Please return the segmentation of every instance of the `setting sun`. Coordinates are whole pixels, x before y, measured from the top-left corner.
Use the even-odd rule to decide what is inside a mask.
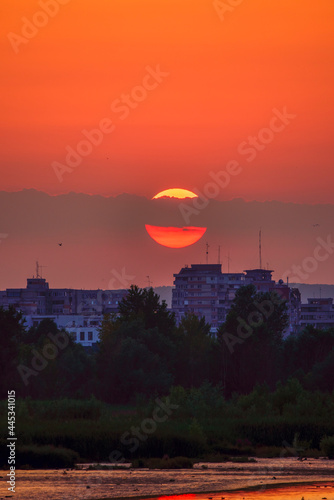
[[[182,248],[191,245],[195,243],[202,237],[206,230],[206,228],[200,227],[184,227],[180,228],[176,227],[161,227],[157,226],[145,225],[147,231],[151,238],[161,245],[166,246],[172,248]]]
[[[193,192],[185,189],[179,188],[170,188],[172,189],[167,189],[156,194],[152,199],[156,199],[164,197],[177,198],[181,199],[188,198],[195,198],[199,196]]]
[[[197,242],[204,234],[207,228],[205,227],[184,226],[180,227],[170,226],[158,226],[145,224],[146,230],[152,239],[159,244],[171,248],[181,248],[189,246]],[[161,191],[151,199],[156,200],[162,198],[178,199],[195,198],[199,196],[191,191],[181,188],[172,188]]]

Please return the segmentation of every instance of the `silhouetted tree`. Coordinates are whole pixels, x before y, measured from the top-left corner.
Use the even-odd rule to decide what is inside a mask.
[[[296,376],[296,372],[301,370],[306,374],[312,370],[315,365],[324,362],[327,357],[334,347],[334,329],[317,329],[310,325],[309,325],[299,334],[295,335],[291,335],[284,341],[284,372],[287,377],[292,376]]]
[[[185,387],[198,387],[206,380],[212,381],[214,370],[214,355],[216,343],[210,331],[211,327],[210,324],[206,323],[204,317],[200,318],[194,314],[186,314],[181,321],[177,331],[177,361],[176,382]]]
[[[26,333],[21,313],[17,311],[12,307],[5,309],[1,307],[0,310],[0,368],[1,372],[0,381],[0,398],[7,398],[8,390],[17,389],[19,382],[19,375],[17,371],[17,366],[19,362],[20,345]]]
[[[146,289],[141,289],[135,285],[131,285],[131,287],[126,295],[119,304],[119,318],[121,322],[141,319],[145,328],[152,328],[157,327],[159,331],[166,334],[170,334],[175,326],[175,321],[174,314],[167,310],[167,305],[165,301],[160,302],[159,297],[152,288]]]
[[[145,395],[149,398],[157,394],[166,393],[173,382],[172,372],[175,356],[175,344],[156,327],[152,328],[145,328],[142,318],[129,320],[121,320],[106,317],[103,322],[100,336],[101,340],[97,357],[98,376],[100,384],[100,397],[109,402],[127,402],[135,399],[138,394]]]
[[[258,293],[253,285],[247,285],[237,290],[235,298],[229,311],[225,322],[218,331],[218,340],[220,344],[222,361],[221,370],[222,383],[228,395],[234,391],[245,393],[251,391],[256,384],[268,383],[272,388],[278,378],[282,354],[283,332],[288,324],[288,319],[285,302],[275,293]]]

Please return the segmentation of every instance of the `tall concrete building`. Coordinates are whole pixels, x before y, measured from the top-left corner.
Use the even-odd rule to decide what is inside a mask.
[[[287,301],[289,320],[290,324],[284,335],[296,332],[299,325],[301,296],[297,289],[292,289],[281,280],[277,284],[272,278],[272,270],[259,269],[247,270],[242,273],[222,273],[220,264],[194,264],[189,267],[182,268],[178,274],[174,274],[174,285],[172,299],[172,310],[175,314],[178,324],[186,313],[192,313],[205,318],[206,322],[211,324],[212,332],[216,332],[221,324],[226,320],[226,316],[235,297],[236,291],[242,286],[252,283],[259,292],[269,292],[274,291]]]
[[[201,317],[204,316],[206,321],[212,325],[212,330],[216,331],[219,326],[224,322],[228,308],[229,303],[233,300],[236,289],[246,282],[244,274],[222,274],[220,264],[194,264],[189,267],[183,267],[178,274],[174,274],[174,288],[172,294],[172,310],[175,314],[178,324],[186,313],[193,313]]]

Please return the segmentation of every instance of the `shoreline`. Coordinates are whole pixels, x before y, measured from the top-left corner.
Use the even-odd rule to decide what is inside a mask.
[[[188,495],[192,495],[201,496],[210,494],[215,495],[224,493],[232,494],[252,492],[259,492],[260,488],[264,488],[263,494],[271,490],[284,489],[289,489],[295,487],[304,486],[308,486],[327,485],[334,489],[334,478],[331,482],[327,480],[321,481],[304,481],[288,482],[273,484],[267,484],[251,486],[243,488],[224,489],[223,491],[212,490],[196,492],[187,492],[181,493],[176,495],[172,493],[163,495],[166,499],[170,496],[174,498],[178,496]],[[124,500],[128,499],[135,500],[143,500],[156,499],[158,495],[139,495],[141,496],[121,497],[99,498],[89,499],[92,500]]]
[[[276,459],[260,459],[255,463],[240,464],[232,463],[211,463],[195,465],[193,469],[180,469],[148,470],[143,469],[109,470],[65,470],[61,469],[47,470],[17,470],[17,491],[15,495],[18,500],[33,500],[47,496],[48,500],[72,500],[78,498],[85,500],[122,500],[126,499],[137,500],[147,498],[153,499],[158,497],[184,495],[197,495],[194,499],[209,494],[213,497],[221,492],[228,492],[230,498],[237,498],[237,491],[244,491],[256,496],[265,491],[298,485],[326,484],[331,488],[334,476],[334,461],[312,459],[302,462],[297,462],[295,458],[280,458]],[[331,498],[334,498],[334,490]]]

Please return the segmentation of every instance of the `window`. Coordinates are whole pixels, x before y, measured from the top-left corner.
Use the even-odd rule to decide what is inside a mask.
[[[80,332],[80,341],[84,341],[85,339],[85,332]]]
[[[93,332],[88,332],[88,341],[92,341],[93,339]]]

